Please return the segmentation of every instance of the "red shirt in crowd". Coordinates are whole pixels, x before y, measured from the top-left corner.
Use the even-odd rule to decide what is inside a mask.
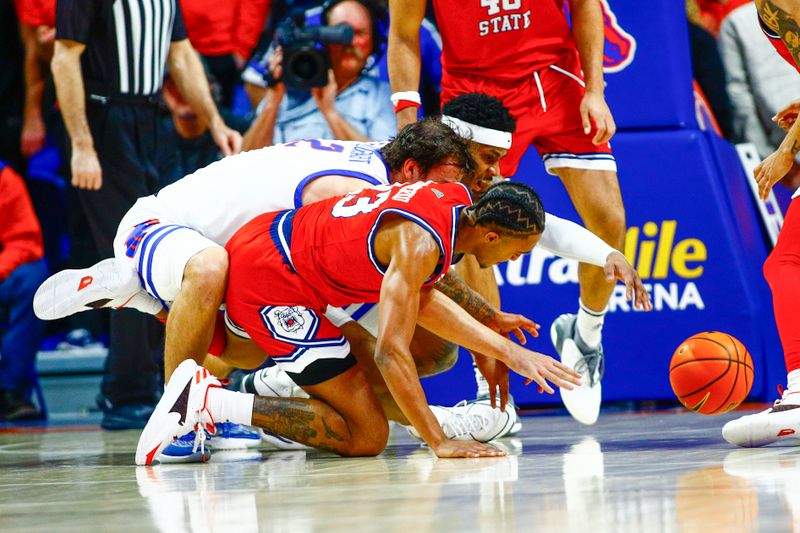
[[[19,19],[24,23],[32,27],[43,26],[55,27],[56,0],[16,0],[16,8]]]
[[[15,269],[24,264],[39,260],[43,257],[43,244],[40,226],[23,180],[11,167],[0,163],[0,281],[5,280]]]
[[[191,43],[200,54],[211,56],[237,54],[244,58],[248,58],[255,47],[262,32],[272,0],[180,0],[180,4],[185,26]]]

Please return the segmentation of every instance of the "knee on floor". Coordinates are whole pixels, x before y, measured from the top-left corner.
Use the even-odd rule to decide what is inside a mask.
[[[349,457],[374,456],[380,454],[385,448],[388,442],[389,432],[388,422],[384,420],[379,423],[375,423],[364,429],[353,434],[351,441],[351,445],[341,454]]]

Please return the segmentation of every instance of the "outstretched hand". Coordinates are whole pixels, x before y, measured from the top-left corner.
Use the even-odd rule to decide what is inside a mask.
[[[521,344],[526,344],[527,340],[523,332],[526,331],[534,337],[538,337],[539,333],[540,325],[520,314],[508,313],[498,310],[493,317],[485,321],[485,325],[491,329],[503,335],[508,336],[512,333]]]
[[[570,390],[581,385],[581,376],[572,369],[551,357],[540,353],[530,351],[520,347],[515,347],[519,350],[511,354],[506,363],[508,367],[527,379],[525,385],[535,382],[539,385],[541,391],[554,394],[554,389],[549,385],[548,381],[563,389]]]
[[[466,458],[489,457],[496,457],[505,456],[506,453],[490,445],[481,443],[476,441],[467,441],[445,440],[432,448],[438,458]]]
[[[759,197],[763,200],[767,200],[774,185],[784,177],[790,170],[794,161],[794,156],[789,152],[785,152],[778,149],[759,164],[754,171],[754,178],[758,185]]]
[[[652,310],[652,304],[649,295],[645,289],[639,274],[627,260],[624,255],[616,251],[609,254],[604,266],[604,270],[607,281],[611,282],[615,280],[619,280],[623,282],[626,288],[626,299],[629,301],[633,300],[635,308],[647,311]]]
[[[773,122],[776,122],[783,130],[788,131],[795,122],[800,112],[800,100],[794,100],[777,113],[772,118]]]

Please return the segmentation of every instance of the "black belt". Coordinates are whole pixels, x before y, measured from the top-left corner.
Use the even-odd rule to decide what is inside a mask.
[[[138,105],[158,105],[163,102],[162,95],[160,91],[151,95],[139,95],[115,93],[110,94],[105,91],[92,90],[87,86],[88,97],[88,101],[105,105],[111,103],[118,103]]]

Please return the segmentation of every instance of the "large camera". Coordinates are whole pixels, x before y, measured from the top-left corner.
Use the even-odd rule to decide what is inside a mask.
[[[288,88],[307,89],[314,87],[325,87],[328,83],[328,71],[330,67],[330,60],[324,46],[326,44],[351,44],[353,37],[353,28],[345,23],[338,24],[334,26],[324,26],[304,27],[304,20],[290,17],[279,24],[276,30],[276,41],[283,49],[283,65],[282,81]]]

